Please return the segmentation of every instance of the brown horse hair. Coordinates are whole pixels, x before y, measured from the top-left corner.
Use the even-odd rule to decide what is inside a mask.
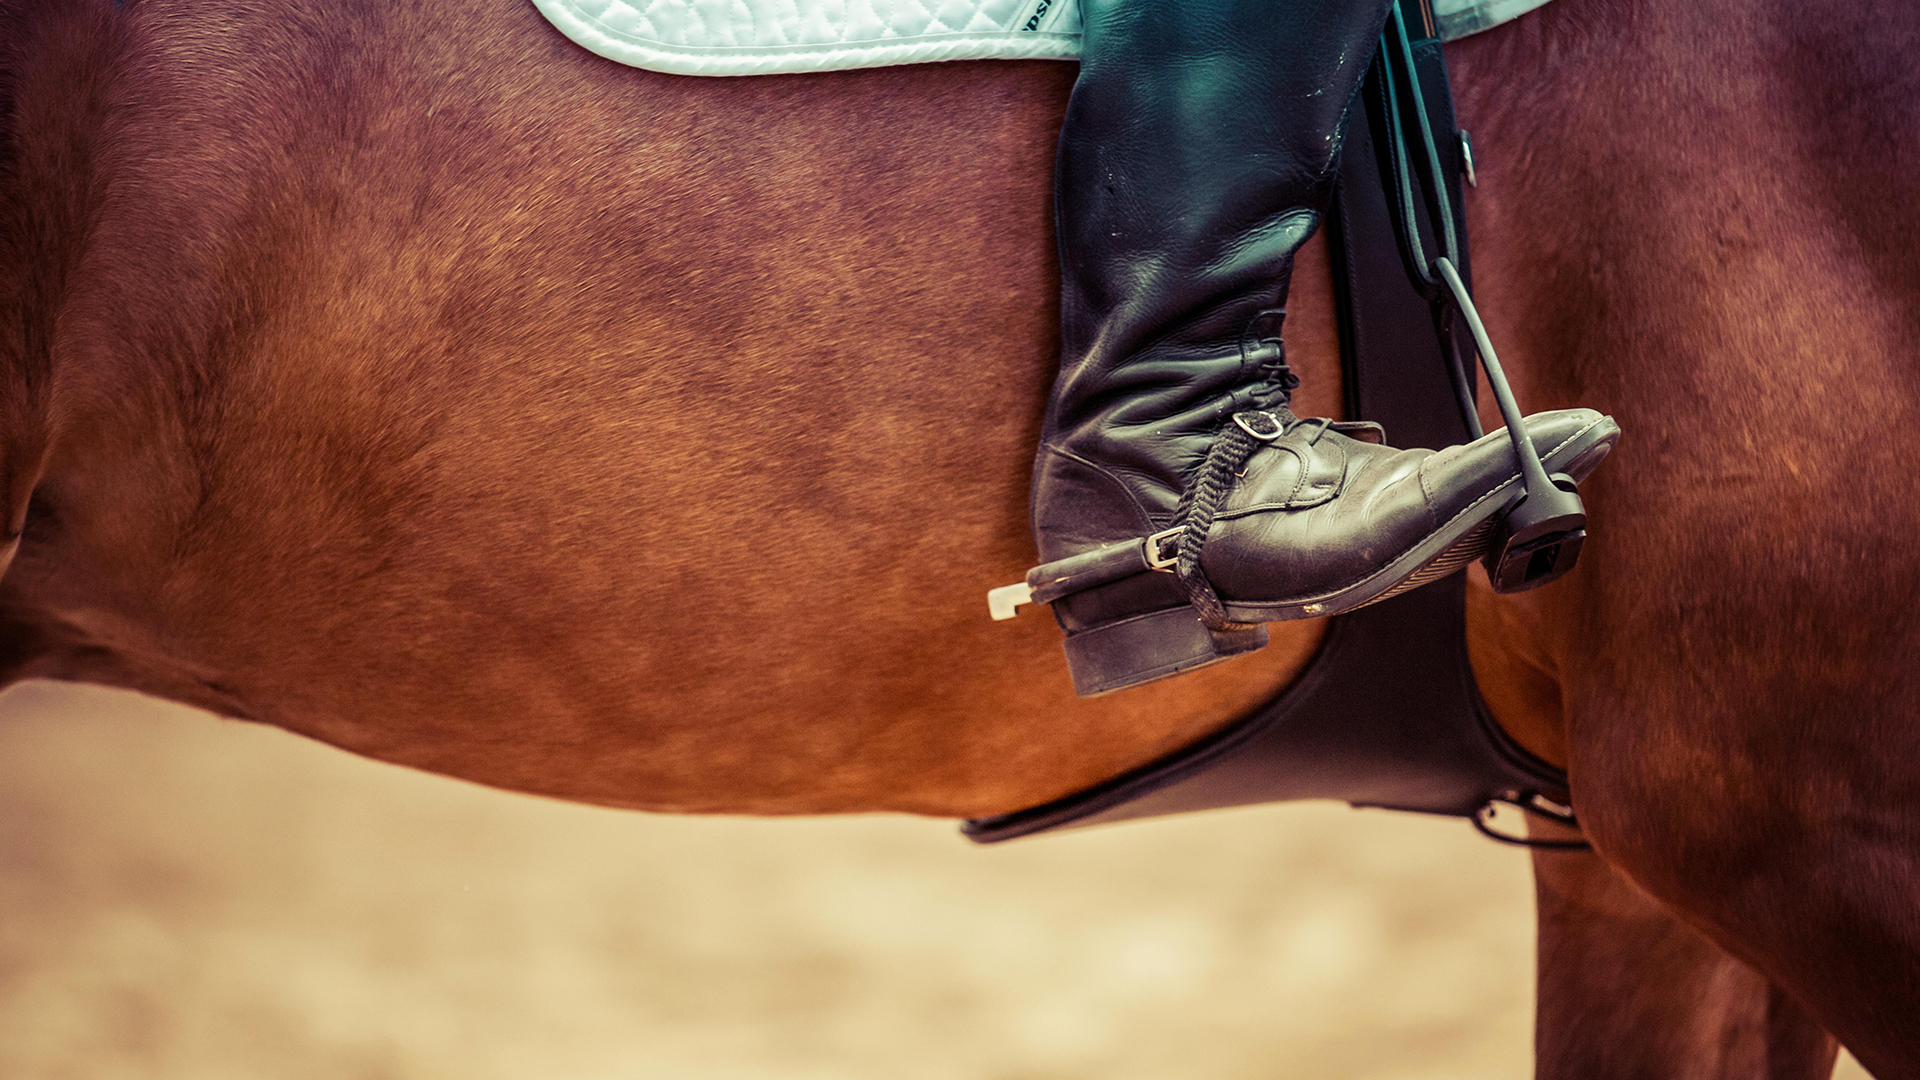
[[[0,585],[0,668],[125,687],[284,727],[380,759],[517,790],[640,809],[771,814],[887,810],[953,815],[1006,811],[1093,783],[1211,732],[1282,687],[1316,646],[1316,626],[1290,623],[1259,656],[1099,701],[1074,701],[1045,616],[990,624],[980,598],[1030,565],[1025,485],[1057,340],[1046,183],[1071,66],[1039,61],[708,81],[624,69],[581,52],[520,3],[343,2],[323,11],[140,1],[0,0],[5,159],[0,174],[0,488],[17,552]],[[1473,594],[1471,651],[1491,705],[1520,740],[1567,766],[1596,854],[1539,856],[1541,1076],[1820,1076],[1841,1037],[1881,1080],[1920,1076],[1920,676],[1919,485],[1908,457],[1920,387],[1912,350],[1920,311],[1920,9],[1902,0],[1559,1],[1450,51],[1482,181],[1469,197],[1481,305],[1528,407],[1594,406],[1618,417],[1626,439],[1586,491],[1594,531],[1578,573],[1519,599]],[[1288,328],[1307,415],[1339,411],[1330,304],[1318,250],[1302,258]]]

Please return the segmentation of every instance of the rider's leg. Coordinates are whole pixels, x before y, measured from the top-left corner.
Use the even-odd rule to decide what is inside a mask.
[[[1104,556],[1029,578],[1068,631],[1068,654],[1079,693],[1102,693],[1205,664],[1265,644],[1263,621],[1331,614],[1383,597],[1424,569],[1457,568],[1482,552],[1494,513],[1512,500],[1518,473],[1504,433],[1437,455],[1372,445],[1285,411],[1292,384],[1278,337],[1292,256],[1317,227],[1329,201],[1342,129],[1381,30],[1389,0],[1085,0],[1084,57],[1060,140],[1055,189],[1063,286],[1063,363],[1048,412],[1034,482],[1034,528],[1042,562],[1050,563],[1185,524],[1186,535],[1146,546],[1167,559],[1179,554],[1177,573],[1132,573]],[[1598,414],[1576,410],[1532,417],[1528,428],[1549,470],[1584,474],[1607,452],[1615,428]]]

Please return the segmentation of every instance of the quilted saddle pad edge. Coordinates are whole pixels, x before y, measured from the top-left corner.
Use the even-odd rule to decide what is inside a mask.
[[[1079,34],[1035,31],[952,32],[827,43],[684,46],[644,39],[607,25],[581,12],[572,0],[532,0],[544,16],[567,37],[595,54],[622,64],[673,74],[706,76],[803,73],[967,59],[1077,59],[1080,53]]]
[[[544,17],[572,41],[607,59],[630,66],[680,75],[725,76],[817,72],[941,61],[980,59],[1077,59],[1080,53],[1077,0],[1025,0],[989,16],[986,8],[1004,6],[1004,0],[715,0],[636,0],[578,0],[532,0]],[[1540,7],[1549,0],[1435,0],[1439,36],[1449,42],[1495,27]],[[964,15],[974,28],[923,33],[899,32],[892,20],[903,13],[915,14],[923,25],[951,25]],[[805,23],[797,32],[816,40],[735,44],[742,36],[791,35],[786,23]],[[851,11],[864,4],[867,26],[856,28]],[[632,25],[622,27],[597,15],[625,16]],[[876,31],[872,25],[884,7],[886,24]]]

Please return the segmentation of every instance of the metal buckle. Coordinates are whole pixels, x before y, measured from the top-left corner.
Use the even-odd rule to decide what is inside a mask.
[[[1186,530],[1183,524],[1151,535],[1144,540],[1142,553],[1144,561],[1150,569],[1158,572],[1173,573],[1178,560],[1178,544],[1167,545],[1167,541],[1176,539]]]
[[[1504,832],[1493,827],[1498,805],[1506,805],[1541,817],[1577,831],[1580,827],[1572,808],[1535,792],[1506,791],[1493,796],[1470,816],[1473,826],[1484,835],[1503,844],[1552,851],[1570,851],[1591,850],[1591,844],[1585,839],[1568,840],[1535,838],[1527,835]]]
[[[1285,434],[1286,426],[1274,413],[1262,410],[1250,410],[1233,414],[1232,422],[1251,437],[1262,442],[1272,442]]]

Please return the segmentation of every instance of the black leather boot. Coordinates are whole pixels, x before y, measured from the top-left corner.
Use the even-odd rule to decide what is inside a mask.
[[[1045,422],[1032,492],[1033,524],[1042,565],[1028,578],[1033,600],[1054,604],[1078,693],[1099,695],[1263,647],[1266,621],[1338,614],[1459,569],[1485,551],[1496,516],[1518,496],[1519,468],[1506,432],[1442,452],[1399,451],[1356,437],[1372,426],[1296,419],[1286,408],[1294,385],[1278,335],[1292,260],[1328,208],[1344,124],[1383,27],[1389,0],[1084,0],[1084,56],[1059,143],[1055,194],[1063,288],[1063,361]],[[1525,426],[1548,470],[1580,479],[1604,456],[1618,434],[1611,420],[1585,409],[1531,416]]]

